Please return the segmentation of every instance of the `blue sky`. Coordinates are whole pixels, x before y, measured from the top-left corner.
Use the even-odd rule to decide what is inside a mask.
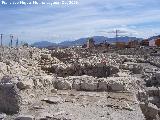
[[[75,5],[56,5],[52,6],[48,5],[25,5],[27,6],[19,5],[0,5],[0,33],[5,34],[4,39],[9,40],[9,34],[13,34],[16,38],[17,35],[21,41],[26,41],[32,43],[41,40],[45,40],[55,42],[60,42],[66,40],[74,40],[83,37],[102,35],[112,37],[115,35],[107,32],[118,29],[128,32],[121,35],[128,35],[146,38],[155,35],[160,34],[160,0],[78,0],[79,4]],[[46,2],[61,1],[59,0],[44,0]],[[6,2],[15,1],[13,0],[3,0]],[[38,0],[36,1],[41,2],[42,0]],[[16,2],[21,0],[15,0]],[[22,0],[27,2],[27,0]]]

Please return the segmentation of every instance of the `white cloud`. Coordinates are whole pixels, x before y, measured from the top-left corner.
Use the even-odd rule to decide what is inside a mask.
[[[79,0],[80,5],[69,7],[44,7],[22,7],[14,9],[4,9],[0,11],[0,15],[3,16],[2,21],[0,24],[1,29],[0,32],[9,34],[10,33],[14,33],[21,36],[22,40],[47,40],[66,40],[92,35],[107,35],[105,31],[116,29],[123,29],[139,37],[147,37],[153,35],[156,31],[156,33],[160,32],[160,26],[157,26],[157,24],[160,25],[159,18],[160,20],[160,9],[158,5],[160,2],[159,0],[150,1],[150,0],[141,1],[139,0],[103,0],[99,1],[95,0]],[[103,31],[105,32],[98,32]]]

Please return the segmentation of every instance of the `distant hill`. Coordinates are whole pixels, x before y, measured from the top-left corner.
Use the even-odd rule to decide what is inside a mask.
[[[41,42],[36,42],[31,45],[32,46],[39,48],[45,48],[49,46],[59,46],[55,43],[54,43],[46,41],[39,41]]]
[[[88,38],[80,38],[80,39],[73,41],[65,41],[58,44],[60,46],[69,46],[82,45],[86,43],[87,39]]]
[[[43,41],[34,43],[33,46],[40,48],[47,47],[51,47],[49,48],[54,47],[59,47],[57,46],[62,47],[66,47],[73,46],[82,45],[86,44],[88,38],[80,38],[80,39],[73,41],[66,41],[56,44],[57,43],[52,43],[47,41]],[[110,43],[116,42],[116,38],[109,38],[102,36],[94,36],[93,38],[95,42],[95,44],[98,44],[103,42],[106,41]],[[142,40],[142,38],[130,37],[127,36],[123,37],[119,37],[118,36],[117,41],[126,42],[130,41],[131,40]]]
[[[147,39],[151,40],[155,39],[160,38],[160,35],[156,35],[158,36],[153,36]]]
[[[70,46],[81,45],[86,44],[88,38],[80,38],[80,39],[73,41],[65,41],[58,44],[58,45],[63,46]],[[116,42],[116,38],[109,38],[102,36],[94,36],[93,38],[96,44],[102,43],[102,42],[106,41],[110,43]],[[130,41],[131,40],[142,40],[142,38],[130,37],[127,36],[123,37],[119,37],[118,36],[117,41],[126,42]]]

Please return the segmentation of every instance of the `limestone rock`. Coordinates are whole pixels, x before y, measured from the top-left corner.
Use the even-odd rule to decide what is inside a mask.
[[[7,115],[4,113],[0,113],[0,120],[4,120],[5,119]]]
[[[158,110],[159,110],[156,105],[155,105],[151,103],[149,103],[148,106],[148,116],[152,117],[150,118],[155,118],[156,116],[157,114],[158,116]]]
[[[119,70],[117,67],[113,66],[111,66],[110,69],[110,74],[113,75],[111,74],[116,74],[120,71]]]
[[[51,88],[51,93],[57,93],[57,89],[53,88],[52,90]]]
[[[22,115],[16,118],[14,119],[17,120],[34,120],[34,117],[29,115]]]
[[[72,88],[76,90],[81,90],[81,80],[77,79],[75,80],[74,81],[72,85]]]
[[[44,101],[50,104],[57,104],[63,102],[62,98],[58,96],[53,96],[51,97],[46,98],[41,100]]]
[[[82,81],[81,84],[81,88],[82,90],[91,91],[96,91],[97,89],[97,81],[93,80],[85,80],[87,81]]]
[[[120,69],[129,70],[131,71],[135,74],[140,74],[142,71],[142,67],[141,66],[136,64],[132,62],[128,62],[119,66]]]
[[[1,62],[0,63],[0,73],[7,73],[7,65],[5,63]]]
[[[17,84],[17,88],[21,89],[19,90],[31,89],[32,88],[34,84],[32,80],[30,78],[29,80],[21,81],[20,80]]]
[[[159,89],[155,87],[147,87],[147,92],[149,96],[159,96]]]
[[[122,77],[111,77],[107,79],[109,88],[111,91],[122,91],[126,90],[126,86],[123,79],[125,78]]]
[[[53,118],[53,117],[54,116],[46,111],[42,111],[44,112],[40,112],[40,114],[38,116],[38,120],[48,120],[49,118],[49,120]]]
[[[52,59],[51,54],[41,54],[41,59]]]
[[[157,72],[155,75],[155,77],[159,84],[160,84],[160,72]]]
[[[7,82],[5,83],[0,83],[0,112],[3,112],[7,114],[11,114],[18,113],[18,112],[20,108],[20,100],[21,100],[19,95],[14,84],[12,83]]]
[[[54,77],[53,76],[45,75],[43,76],[41,76],[41,83],[42,83],[44,87],[48,87],[53,85],[53,81]]]
[[[110,84],[111,90],[114,91],[123,91],[124,90],[124,86],[123,83],[118,82],[114,82]]]
[[[70,82],[66,80],[60,80],[62,79],[58,80],[55,82],[55,88],[59,90],[70,90],[72,87],[72,83],[70,83]]]
[[[148,96],[146,92],[147,91],[141,90],[139,90],[137,96],[137,97],[140,102],[144,102],[148,101],[148,98],[147,100]]]
[[[108,83],[106,79],[102,79],[102,78],[98,80],[98,86],[97,86],[99,91],[109,91],[109,87]]]
[[[145,115],[146,119],[156,119],[156,118],[158,114],[159,108],[158,110],[157,106],[151,103],[147,103],[141,102],[140,105],[141,108],[144,115]]]

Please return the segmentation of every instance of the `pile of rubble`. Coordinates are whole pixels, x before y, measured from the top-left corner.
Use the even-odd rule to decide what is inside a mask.
[[[11,120],[52,120],[79,120],[83,119],[87,120],[94,119],[99,120],[103,119],[114,120],[120,119],[125,120],[134,120],[132,119],[141,120],[145,119],[152,120],[152,119],[159,120],[159,93],[160,77],[158,65],[154,65],[147,61],[154,56],[148,55],[147,60],[146,60],[144,55],[129,55],[115,52],[101,53],[94,52],[79,48],[80,50],[73,48],[53,50],[42,49],[27,47],[14,48],[4,47],[0,47],[0,119]],[[156,61],[160,58],[156,56]]]
[[[160,93],[159,89],[160,85],[159,79],[160,81],[160,58],[159,54],[160,52],[159,48],[140,48],[138,49],[128,49],[120,51],[118,51],[119,53],[130,57],[130,60],[128,58],[129,64],[126,62],[125,62],[126,64],[125,65],[121,65],[120,68],[125,69],[127,69],[133,72],[134,74],[139,74],[139,77],[142,79],[141,84],[140,82],[141,88],[140,86],[137,96],[139,97],[137,97],[140,102],[140,106],[144,115],[147,120],[158,120],[160,119],[159,115],[160,115],[159,107],[160,109],[160,101],[159,103],[160,97]],[[130,68],[130,61],[133,65]],[[132,53],[135,52],[136,54]],[[134,60],[134,64],[133,62]],[[134,67],[135,66],[137,67]]]

